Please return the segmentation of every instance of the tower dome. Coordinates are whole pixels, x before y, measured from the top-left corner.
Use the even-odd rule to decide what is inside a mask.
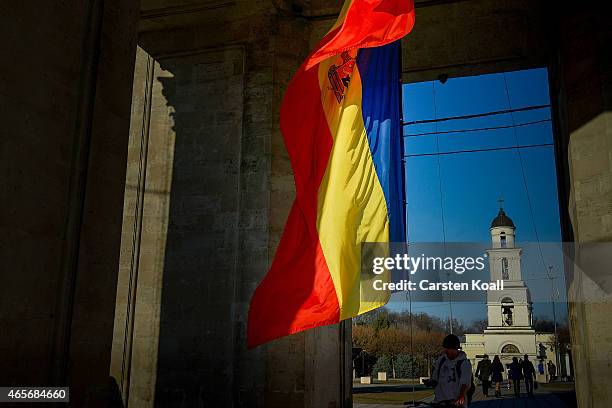
[[[497,216],[492,221],[490,229],[493,248],[514,248],[515,232],[516,228],[514,223],[511,218],[507,216],[501,204]],[[500,204],[504,201],[500,199]]]
[[[511,218],[507,216],[503,208],[500,208],[498,214],[493,220],[490,228],[503,227],[515,228],[515,226]]]

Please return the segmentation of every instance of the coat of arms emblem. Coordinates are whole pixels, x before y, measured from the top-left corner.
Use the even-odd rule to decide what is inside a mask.
[[[333,91],[338,103],[341,103],[345,93],[345,88],[348,88],[355,63],[355,59],[351,57],[350,53],[346,51],[341,54],[342,61],[339,65],[333,64],[328,71],[328,77]]]

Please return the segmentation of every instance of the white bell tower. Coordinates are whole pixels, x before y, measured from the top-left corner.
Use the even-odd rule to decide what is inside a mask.
[[[483,354],[487,354],[492,357],[496,355],[500,357],[503,364],[511,363],[513,357],[523,357],[526,353],[534,364],[536,364],[539,343],[545,344],[549,348],[554,347],[554,335],[550,333],[535,333],[532,322],[532,302],[529,290],[522,278],[521,263],[522,249],[516,246],[515,234],[516,228],[513,222],[506,214],[502,205],[504,200],[500,200],[499,212],[490,225],[491,246],[486,252],[489,260],[490,278],[493,283],[499,280],[504,280],[503,290],[487,290],[487,302],[488,324],[483,333],[466,334],[466,339],[463,345],[465,351],[474,367]]]
[[[502,331],[533,331],[532,320],[532,304],[529,290],[522,279],[521,268],[521,248],[515,246],[515,232],[516,228],[513,222],[506,214],[502,206],[503,200],[500,200],[500,208],[497,216],[493,219],[490,229],[492,245],[487,251],[489,262],[491,281],[504,280],[504,291],[487,291],[488,326],[484,333]]]

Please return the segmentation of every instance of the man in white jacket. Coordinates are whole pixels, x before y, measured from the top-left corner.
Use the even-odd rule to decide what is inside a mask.
[[[473,393],[472,367],[464,352],[460,350],[460,342],[457,336],[451,334],[445,337],[442,345],[444,349],[435,364],[431,379],[429,380],[428,385],[435,387],[435,395],[434,402],[448,402],[461,407],[467,407],[470,398]]]

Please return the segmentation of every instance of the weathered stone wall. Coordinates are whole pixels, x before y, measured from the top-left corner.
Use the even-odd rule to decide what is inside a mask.
[[[118,381],[125,393],[124,399],[137,406],[153,405],[157,368],[163,276],[168,236],[171,191],[176,140],[173,128],[173,109],[167,105],[160,82],[170,76],[145,52],[139,48],[136,61],[126,183],[119,279],[118,283],[111,373]]]
[[[157,372],[156,403],[164,407],[181,400],[188,406],[197,404],[198,400],[216,403],[220,406],[231,406],[235,355],[236,321],[234,301],[239,254],[240,190],[244,61],[244,49],[226,47],[221,50],[210,50],[193,55],[159,58],[160,71],[156,76],[158,92],[152,98],[163,97],[171,118],[165,129],[150,129],[154,134],[160,131],[168,137],[174,138],[174,156],[171,160],[172,174],[169,196],[168,225],[163,274]],[[255,227],[261,220],[253,216],[246,227]]]
[[[481,74],[546,65],[550,62],[551,18],[544,1],[530,0],[497,1],[485,0],[452,0],[446,1],[416,0],[415,4],[416,10],[416,21],[413,31],[402,41],[403,59],[403,79],[409,82],[413,82],[436,79],[441,73],[451,77]]]
[[[273,407],[341,407],[343,397],[350,403],[350,381],[342,381],[342,374],[350,378],[350,359],[341,358],[341,351],[350,354],[350,330],[332,326],[298,334],[246,351],[246,320],[251,294],[269,267],[294,196],[293,176],[279,128],[279,107],[288,81],[309,51],[311,23],[285,2],[255,1],[212,1],[200,3],[144,1],[138,42],[142,47],[135,82],[120,280],[118,291],[112,372],[129,384],[129,402],[141,406],[191,406],[195,405]],[[143,151],[148,155],[142,217],[135,221],[139,164]],[[130,273],[138,272],[133,334],[128,305]],[[146,103],[144,79],[148,52],[155,60],[149,109]],[[148,148],[142,150],[143,110],[150,112]],[[135,247],[133,230],[142,222],[140,242]]]
[[[612,39],[612,29],[606,20],[604,8],[583,5],[568,13],[563,13],[559,21],[558,85],[555,93],[559,108],[563,114],[559,129],[559,141],[566,150],[565,160],[566,182],[569,187],[569,211],[571,218],[573,236],[577,244],[612,241],[612,112],[612,55],[609,44]],[[609,345],[611,341],[609,316],[612,311],[612,296],[610,284],[610,270],[584,272],[578,268],[569,267],[567,271],[569,310],[572,346],[578,403],[580,407],[608,407],[612,393],[605,380],[612,361]],[[579,248],[575,255],[579,265],[582,257],[587,256]]]
[[[4,385],[69,384],[73,406],[105,406],[107,393],[121,225],[132,75],[136,42],[137,1],[4,2],[0,7],[3,63],[0,72],[0,157],[2,192],[1,209],[2,241],[1,245],[0,350],[2,370],[0,383]]]

